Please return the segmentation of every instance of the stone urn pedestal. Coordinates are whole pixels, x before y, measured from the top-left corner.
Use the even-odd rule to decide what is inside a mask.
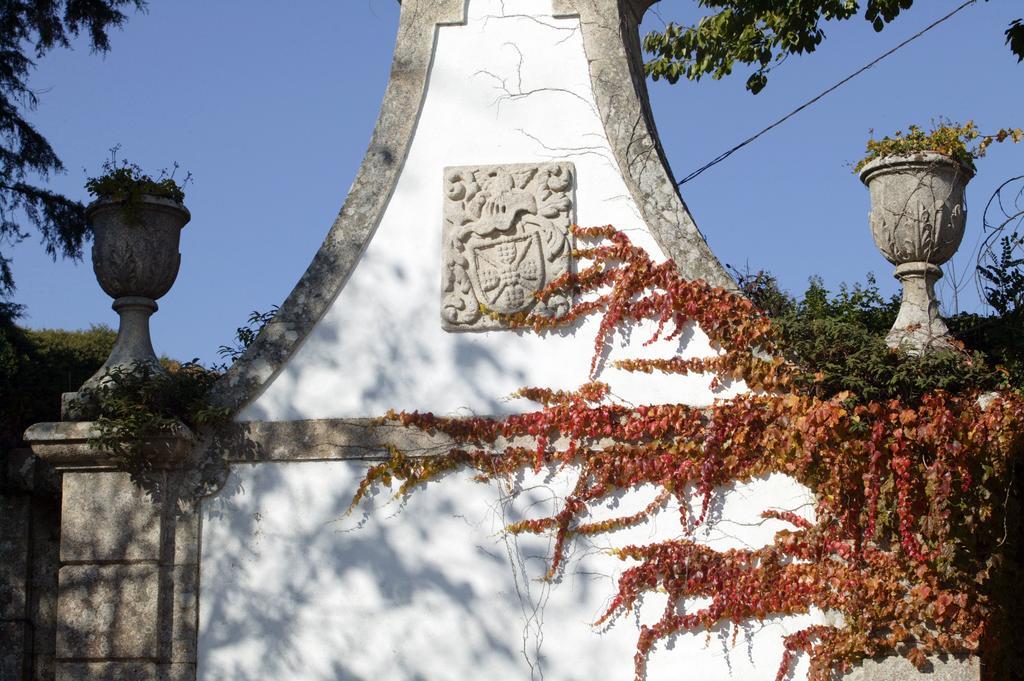
[[[966,218],[965,189],[974,172],[955,159],[935,152],[919,152],[910,155],[884,157],[871,161],[860,171],[860,179],[869,188],[871,201],[870,224],[875,244],[889,262],[896,266],[894,275],[903,285],[902,301],[895,324],[887,336],[888,345],[916,354],[950,346],[949,331],[939,314],[934,283],[943,276],[940,267],[955,254],[963,238]]]
[[[181,203],[145,195],[129,204],[99,200],[86,210],[94,231],[93,267],[102,289],[113,298],[120,322],[116,343],[105,365],[75,393],[64,394],[63,422],[33,424],[23,436],[35,455],[60,475],[60,519],[58,545],[53,561],[55,591],[47,605],[55,632],[49,640],[50,678],[55,681],[164,680],[195,680],[199,589],[200,507],[197,495],[198,437],[181,422],[144,436],[138,444],[145,467],[128,464],[120,454],[95,445],[102,428],[92,419],[96,406],[91,388],[103,386],[116,370],[162,372],[150,340],[149,319],[177,277],[180,260],[178,237],[191,216]]]
[[[94,201],[86,210],[94,233],[94,245],[92,251],[93,269],[102,289],[115,300],[112,306],[119,316],[118,334],[110,356],[101,368],[85,382],[78,393],[66,393],[63,398],[62,414],[65,420],[78,420],[88,416],[88,400],[82,399],[83,393],[100,386],[113,371],[135,371],[141,368],[151,372],[163,372],[152,346],[148,319],[158,308],[156,301],[169,291],[177,276],[180,263],[179,243],[181,230],[190,220],[190,213],[181,203],[161,197],[142,195],[129,204],[105,199]]]

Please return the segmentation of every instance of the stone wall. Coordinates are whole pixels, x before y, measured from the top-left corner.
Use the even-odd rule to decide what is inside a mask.
[[[0,453],[0,681],[50,681],[54,676],[55,624],[60,497],[54,472],[26,449]]]
[[[198,571],[198,518],[168,493],[175,485],[172,472],[156,472],[160,493],[154,500],[154,487],[136,484],[127,473],[116,471],[68,471],[63,474],[58,610],[59,618],[56,640],[57,681],[89,681],[115,678],[127,681],[184,681],[195,677],[195,636]]]

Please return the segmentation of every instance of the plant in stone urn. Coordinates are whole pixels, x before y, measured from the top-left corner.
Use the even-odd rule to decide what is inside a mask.
[[[888,345],[916,353],[950,346],[949,331],[939,315],[934,284],[943,275],[940,267],[955,254],[963,238],[966,218],[965,186],[975,173],[974,160],[981,157],[992,143],[1024,138],[1024,132],[1018,129],[1004,129],[992,135],[982,135],[971,121],[964,125],[941,123],[928,133],[917,126],[910,126],[907,133],[897,132],[894,136],[867,142],[867,156],[854,167],[864,184],[869,188],[871,200],[870,224],[875,243],[887,260],[896,266],[895,276],[903,286],[902,303],[893,327],[887,336]]]
[[[179,244],[180,232],[190,219],[190,214],[183,204],[184,194],[180,185],[165,174],[153,179],[134,164],[109,162],[104,164],[105,174],[87,180],[86,188],[96,199],[86,209],[94,234],[92,255],[94,271],[102,289],[114,299],[113,308],[120,317],[118,335],[110,356],[100,370],[83,385],[83,389],[95,388],[114,369],[133,371],[142,364],[148,367],[147,371],[162,371],[150,339],[149,318],[158,308],[156,301],[168,292],[177,276],[180,263]]]

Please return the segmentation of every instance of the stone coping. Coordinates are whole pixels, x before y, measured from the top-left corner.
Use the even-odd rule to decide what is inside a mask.
[[[254,421],[236,422],[220,427],[213,433],[204,434],[202,447],[207,451],[198,458],[210,458],[211,454],[227,463],[288,462],[346,460],[380,461],[389,459],[394,449],[411,458],[443,455],[455,448],[466,447],[447,434],[382,419],[351,418],[283,421]],[[493,447],[498,450],[510,446],[536,447],[536,439],[530,435],[512,438],[497,437]],[[568,438],[561,437],[550,441],[553,446],[568,446]],[[594,443],[599,446],[614,444],[611,438]]]
[[[898,656],[866,660],[855,666],[853,670],[842,676],[842,681],[981,681],[982,664],[977,657],[943,656],[928,657],[926,670],[920,671],[907,659]]]
[[[75,422],[56,422],[35,424],[26,430],[24,438],[36,455],[59,471],[91,469],[100,470],[113,470],[119,468],[117,459],[89,445],[89,440],[99,435],[96,423],[92,421]],[[186,461],[194,449],[197,439],[188,427],[180,422],[173,427],[171,432],[158,434],[145,440],[143,446],[144,455],[153,463],[154,468],[172,468]]]
[[[444,454],[457,445],[448,435],[394,423],[383,422],[377,419],[353,419],[324,419],[272,422],[255,421],[234,423],[220,428],[206,442],[208,447],[223,450],[223,459],[229,463],[238,463],[343,460],[387,460],[394,448],[409,456],[427,456]]]

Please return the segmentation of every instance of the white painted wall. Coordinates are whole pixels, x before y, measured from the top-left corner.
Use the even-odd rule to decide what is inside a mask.
[[[509,500],[497,484],[475,483],[464,473],[414,492],[404,509],[381,494],[364,514],[343,515],[366,465],[353,462],[238,465],[222,495],[204,505],[198,681],[478,681],[630,681],[639,623],[658,621],[665,597],[648,597],[638,615],[628,615],[602,631],[591,626],[615,593],[615,576],[628,566],[602,549],[681,534],[677,509],[666,509],[651,523],[589,544],[578,541],[560,583],[542,582],[551,548],[549,537],[509,537],[500,531],[506,522],[547,513],[552,498],[564,496],[573,477],[527,476],[516,499]],[[706,633],[680,635],[655,649],[649,667],[648,681],[773,681],[782,656],[782,637],[822,618],[802,615],[746,625],[735,634],[729,625]],[[773,476],[716,496],[712,522],[698,531],[698,539],[716,549],[763,546],[787,523],[759,518],[765,508],[792,510],[807,518],[814,517],[803,489],[784,476]],[[638,509],[651,497],[633,493],[616,509],[598,509],[595,518]],[[805,659],[793,679],[806,678]]]
[[[586,381],[597,320],[569,335],[541,338],[529,332],[447,333],[440,326],[440,304],[443,167],[562,160],[574,162],[577,172],[577,222],[582,225],[616,225],[660,260],[664,257],[647,229],[621,177],[596,109],[578,19],[552,19],[549,0],[474,0],[469,4],[468,25],[440,27],[426,100],[411,149],[395,193],[369,247],[333,306],[263,394],[239,415],[239,420],[282,420],[379,415],[389,409],[492,414],[521,410],[532,405],[506,403],[503,398],[523,386],[574,388]],[[706,377],[637,377],[616,370],[602,375],[622,398],[638,403],[665,401],[707,404],[714,399]],[[711,353],[706,336],[698,330],[678,348],[684,356]],[[613,351],[613,358],[643,354],[620,347]],[[633,346],[639,346],[648,336],[638,332]]]
[[[547,537],[510,538],[500,531],[508,520],[541,515],[573,480],[528,478],[513,502],[495,485],[474,484],[466,473],[448,478],[416,493],[400,513],[394,503],[352,518],[343,515],[366,465],[347,461],[235,466],[226,489],[204,504],[199,660],[200,681],[508,680],[630,681],[638,624],[657,620],[665,598],[650,597],[639,612],[600,632],[590,626],[615,592],[615,577],[627,566],[601,549],[681,534],[677,514],[670,509],[645,526],[605,538],[600,545],[578,543],[560,583],[540,582],[551,548]],[[451,334],[442,331],[439,318],[443,171],[444,166],[567,160],[577,165],[577,220],[582,225],[614,224],[659,258],[663,257],[627,192],[598,119],[577,20],[551,18],[549,0],[470,0],[468,26],[440,28],[426,102],[403,174],[374,239],[331,309],[264,393],[239,415],[240,420],[281,420],[379,415],[388,409],[497,414],[532,407],[503,401],[504,396],[527,384],[571,389],[586,381],[596,324],[544,339],[528,333]],[[734,641],[730,628],[676,638],[653,653],[648,681],[774,680],[784,635],[823,618],[818,615],[744,625]],[[713,549],[765,545],[785,523],[759,518],[770,507],[810,514],[810,493],[790,479],[778,476],[721,492],[714,521],[698,533]],[[600,378],[612,384],[616,397],[638,403],[679,402],[706,404],[746,388],[740,384],[716,395],[705,377],[634,376],[606,369]],[[712,353],[706,335],[694,328],[675,347],[638,349],[648,334],[619,339],[611,358],[670,352],[692,357]],[[619,514],[647,502],[638,493],[622,501]],[[806,677],[804,662],[793,679]]]

